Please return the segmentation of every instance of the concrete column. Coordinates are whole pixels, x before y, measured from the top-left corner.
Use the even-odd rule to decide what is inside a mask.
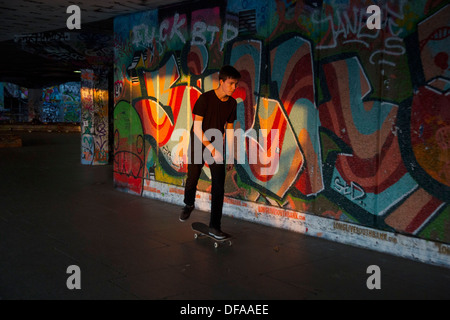
[[[28,121],[31,122],[39,122],[40,120],[40,116],[42,105],[43,100],[42,99],[42,89],[28,89]]]
[[[4,120],[3,118],[3,114],[5,111],[4,94],[4,87],[3,82],[0,82],[0,120]]]
[[[81,72],[81,153],[81,163],[88,165],[101,165],[108,164],[109,160],[108,119],[108,71],[101,69],[83,69]]]

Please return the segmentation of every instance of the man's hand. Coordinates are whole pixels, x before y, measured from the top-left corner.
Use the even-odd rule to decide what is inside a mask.
[[[223,155],[218,151],[214,148],[211,153],[212,157],[213,155],[214,162],[218,164],[222,164],[224,159],[223,160]]]

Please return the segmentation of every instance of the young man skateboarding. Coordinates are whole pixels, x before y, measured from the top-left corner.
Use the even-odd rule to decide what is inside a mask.
[[[218,239],[223,239],[229,236],[221,230],[222,211],[224,196],[225,172],[224,150],[226,150],[223,137],[226,130],[228,150],[233,150],[233,128],[236,117],[237,102],[232,96],[237,87],[241,75],[234,67],[226,65],[222,67],[219,73],[219,87],[202,94],[194,105],[194,123],[191,130],[191,136],[188,154],[189,154],[188,172],[185,187],[184,201],[185,205],[180,215],[180,221],[186,221],[189,217],[194,208],[195,197],[198,181],[205,162],[210,166],[212,187],[211,214],[209,226],[209,234]],[[230,152],[226,161],[229,165],[234,163]]]

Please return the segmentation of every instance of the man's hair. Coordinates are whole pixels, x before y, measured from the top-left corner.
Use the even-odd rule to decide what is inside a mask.
[[[219,73],[219,80],[227,81],[225,80],[229,78],[233,79],[238,80],[241,78],[241,75],[238,70],[237,70],[233,67],[229,65],[226,65],[222,67]]]

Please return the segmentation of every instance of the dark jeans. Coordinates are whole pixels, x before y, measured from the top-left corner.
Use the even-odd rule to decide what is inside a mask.
[[[215,164],[208,165],[211,171],[212,186],[211,193],[212,197],[211,206],[211,217],[209,226],[220,230],[221,226],[222,211],[224,198],[225,169],[225,164]],[[184,203],[188,205],[194,205],[198,181],[204,164],[188,164],[188,173],[185,188]]]

